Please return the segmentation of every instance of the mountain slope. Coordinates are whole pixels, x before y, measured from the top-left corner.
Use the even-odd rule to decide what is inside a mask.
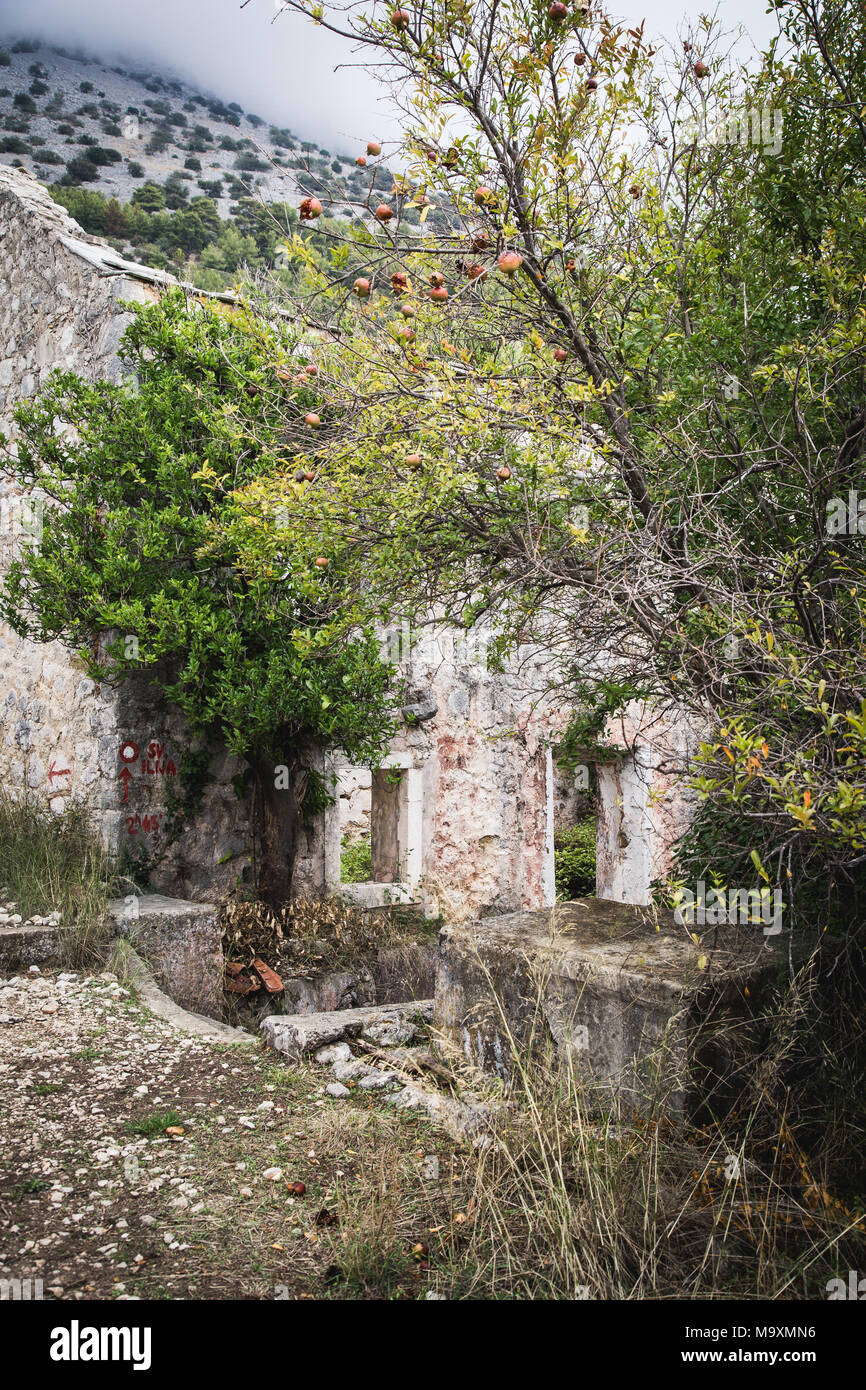
[[[89,231],[106,236],[118,250],[194,279],[205,288],[223,288],[241,263],[273,264],[284,232],[275,223],[268,228],[254,203],[296,205],[304,194],[315,193],[332,216],[356,216],[373,189],[390,191],[392,176],[386,167],[357,168],[354,155],[338,155],[264,122],[259,116],[160,72],[116,66],[32,40],[11,38],[0,42],[0,162],[19,165],[34,173]]]

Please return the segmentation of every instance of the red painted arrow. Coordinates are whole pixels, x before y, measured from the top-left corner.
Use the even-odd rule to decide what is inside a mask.
[[[125,766],[121,768],[117,778],[123,782],[123,802],[126,803],[128,799],[128,788],[131,777],[131,773],[128,767]]]
[[[48,773],[50,783],[53,783],[54,776],[60,776],[71,775],[71,769],[56,769],[56,765],[53,760]]]

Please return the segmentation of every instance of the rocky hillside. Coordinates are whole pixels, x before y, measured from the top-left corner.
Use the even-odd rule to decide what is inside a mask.
[[[241,263],[272,264],[279,251],[279,237],[253,216],[262,203],[295,206],[302,195],[315,192],[332,216],[356,216],[375,190],[391,190],[392,174],[379,160],[360,168],[354,162],[360,151],[334,153],[268,123],[231,100],[202,92],[164,73],[115,66],[33,40],[9,37],[0,40],[0,162],[22,166],[43,181],[87,230],[106,237],[123,253],[185,275],[206,288],[223,288]]]

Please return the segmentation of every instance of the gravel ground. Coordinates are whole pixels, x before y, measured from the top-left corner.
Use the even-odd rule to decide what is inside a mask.
[[[412,1262],[411,1251],[438,1219],[424,1175],[432,1152],[453,1164],[453,1146],[412,1112],[400,1112],[369,1093],[338,1101],[326,1093],[331,1073],[311,1062],[291,1069],[257,1045],[230,1046],[183,1035],[155,1017],[111,974],[26,974],[0,980],[0,1278],[41,1280],[45,1299],[168,1298],[172,1299],[370,1297],[364,1288],[335,1287],[334,1264],[347,1221],[333,1213],[348,1210],[384,1160],[398,1165],[402,1199],[400,1248],[406,1250],[406,1271],[398,1277],[400,1295],[422,1298],[426,1271]],[[289,1185],[304,1182],[305,1195],[292,1195]]]

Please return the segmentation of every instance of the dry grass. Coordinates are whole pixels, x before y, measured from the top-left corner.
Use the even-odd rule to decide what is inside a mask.
[[[86,806],[73,802],[61,816],[56,815],[34,797],[13,798],[8,792],[0,790],[0,885],[25,919],[34,915],[45,916],[54,911],[61,912],[61,941],[65,961],[76,966],[93,962],[109,936],[107,905],[113,873],[112,859],[94,831]]]
[[[223,907],[221,917],[225,958],[247,962],[259,955],[269,962],[284,962],[296,968],[338,968],[345,965],[357,965],[384,948],[403,946],[422,939],[429,942],[435,927],[414,914],[395,911],[373,913],[365,911],[337,896],[319,899],[301,898],[292,900],[277,912],[260,902],[232,900]]]
[[[506,1088],[460,1063],[465,1087],[491,1104],[496,1116],[486,1143],[461,1146],[455,1166],[427,1193],[429,1241],[425,1287],[449,1299],[611,1299],[824,1298],[827,1281],[865,1262],[866,1230],[861,1200],[831,1183],[840,1170],[839,1136],[831,1124],[807,1153],[802,1137],[811,1123],[790,1083],[803,1033],[795,1018],[805,1003],[803,980],[774,1004],[775,1030],[771,1049],[727,1117],[696,1126],[672,1117],[668,1059],[657,1057],[648,1091],[637,1108],[602,1094],[578,1068],[518,1045],[510,1035],[510,1085]],[[407,1189],[397,1154],[382,1154],[363,1182],[341,1195],[341,1236],[333,1241],[335,1258],[346,1274],[341,1297],[390,1296],[398,1252],[405,1266]]]

